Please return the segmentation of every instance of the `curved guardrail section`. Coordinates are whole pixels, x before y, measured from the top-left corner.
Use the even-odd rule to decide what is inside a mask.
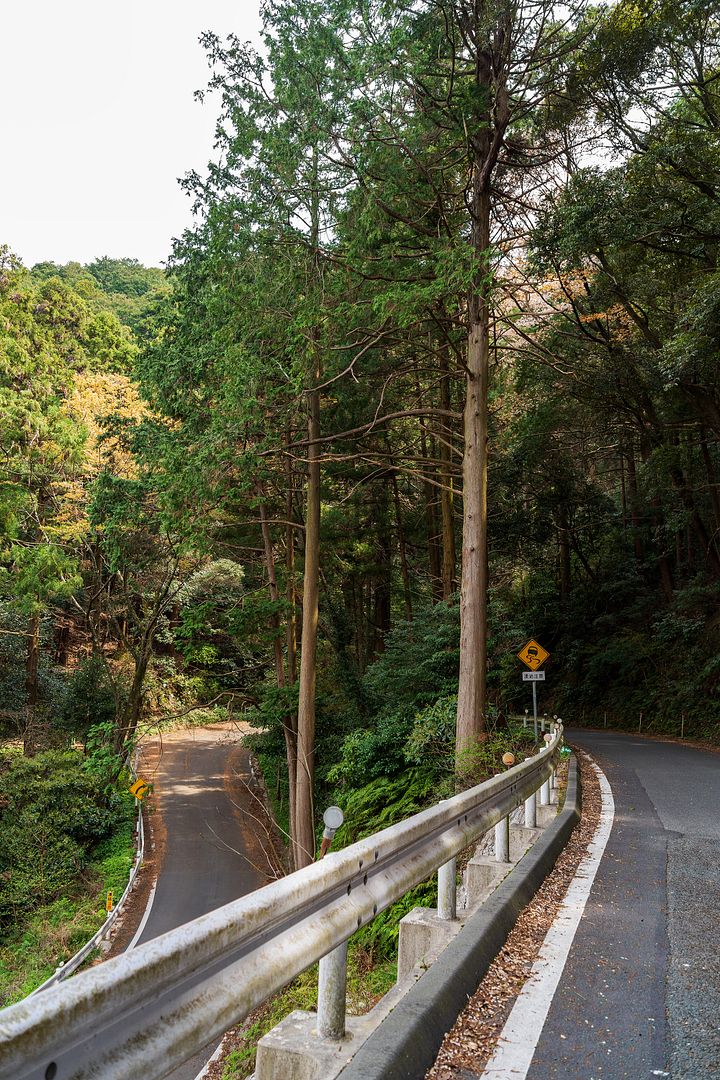
[[[0,1013],[0,1080],[134,1080],[137,1075],[159,1080],[247,1015],[275,991],[351,937],[356,930],[456,856],[542,786],[555,768],[562,742],[562,728],[558,726],[549,745],[532,758],[483,783],[147,943]]]

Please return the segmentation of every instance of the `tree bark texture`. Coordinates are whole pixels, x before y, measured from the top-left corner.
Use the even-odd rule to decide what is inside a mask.
[[[713,512],[715,531],[716,535],[720,530],[720,494],[718,488],[717,480],[705,432],[701,432],[700,445]]]
[[[36,749],[36,732],[35,717],[39,694],[39,664],[40,642],[40,615],[33,615],[30,620],[27,637],[26,670],[25,688],[27,695],[27,716],[23,740],[23,756],[33,756]]]
[[[451,441],[452,435],[446,420],[438,437],[440,456],[440,480],[442,485],[440,494],[442,525],[442,582],[443,600],[448,601],[456,589],[456,559],[454,514],[451,467]],[[441,350],[441,408],[446,415],[450,412],[451,406],[450,381],[450,368],[447,346]]]
[[[465,771],[467,754],[483,735],[486,725],[487,605],[488,576],[487,537],[488,391],[490,341],[489,334],[488,279],[485,273],[468,301],[469,324],[464,419],[462,574],[460,608],[461,624],[459,684],[456,735],[456,766],[459,776]],[[490,204],[489,189],[475,192],[473,234],[475,251],[486,259],[490,241]]]
[[[433,596],[438,600],[442,598],[442,574],[441,553],[438,539],[439,533],[436,505],[437,501],[436,490],[426,477],[423,482],[430,579]],[[425,422],[420,420],[421,452],[423,460],[427,463],[429,450]],[[431,466],[428,464],[424,467],[429,471]]]
[[[282,719],[286,750],[288,774],[289,806],[289,831],[293,851],[296,832],[296,816],[295,812],[297,771],[297,717],[289,712]],[[261,501],[259,509],[269,593],[271,599],[275,604],[279,599],[279,595],[272,542],[265,504]],[[276,632],[273,642],[273,648],[277,687],[282,689],[287,683],[282,643],[282,629],[279,615],[276,611],[272,618],[272,624]]]
[[[392,472],[392,483],[400,566],[403,585],[403,592],[406,616],[407,622],[412,622],[413,618],[412,597],[410,583],[410,576],[408,564],[401,504],[396,471]]]
[[[296,837],[293,844],[294,866],[300,868],[312,862],[315,856],[314,809],[313,797],[314,767],[316,662],[319,603],[320,454],[318,440],[320,436],[320,408],[319,391],[312,390],[308,395],[308,432],[309,436],[304,558],[305,556],[302,613],[302,623],[298,717],[298,748],[296,798]],[[319,382],[319,370],[316,375]]]
[[[490,32],[484,24],[489,12],[483,3],[474,8],[475,76],[477,99],[481,104],[467,140],[472,169],[468,195],[471,224],[471,243],[477,269],[467,297],[468,342],[466,364],[466,398],[464,411],[463,522],[460,659],[456,737],[456,773],[461,784],[468,765],[469,751],[485,737],[487,705],[488,563],[487,536],[488,428],[488,396],[490,349],[490,298],[492,290],[490,235],[492,177],[511,115],[506,80],[512,36],[513,8],[498,11],[498,22]]]

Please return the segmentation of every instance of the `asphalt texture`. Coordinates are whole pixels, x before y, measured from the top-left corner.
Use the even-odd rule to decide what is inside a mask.
[[[156,830],[156,842],[161,848],[160,867],[153,904],[138,945],[250,892],[268,882],[268,862],[255,830],[244,782],[251,781],[249,752],[240,745],[241,733],[212,726],[175,734],[164,738],[153,778],[157,791],[162,822]],[[169,1075],[168,1080],[194,1080],[218,1044],[213,1043]]]
[[[674,1080],[706,1080],[720,1074],[720,755],[682,745],[605,732],[568,730],[567,742],[587,750],[606,773],[615,801],[615,818],[610,838],[528,1074],[528,1080],[635,1080],[666,1075]]]

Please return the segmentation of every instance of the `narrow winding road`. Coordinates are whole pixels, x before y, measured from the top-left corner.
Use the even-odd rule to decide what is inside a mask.
[[[140,770],[154,780],[160,818],[154,829],[159,874],[148,917],[133,945],[144,943],[269,882],[272,869],[253,814],[257,809],[246,785],[252,785],[249,753],[240,743],[243,732],[234,727],[215,725],[172,733],[148,747]],[[216,1046],[212,1044],[169,1075],[169,1080],[194,1080]]]
[[[710,1080],[720,1073],[720,755],[678,744],[602,732],[569,730],[567,741],[588,751],[607,775],[615,803],[614,824],[561,980],[553,1000],[527,1076],[531,1080],[636,1080],[667,1075],[674,1080]]]

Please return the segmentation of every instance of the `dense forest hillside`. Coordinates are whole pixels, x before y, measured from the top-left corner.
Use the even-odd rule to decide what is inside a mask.
[[[476,776],[503,715],[529,706],[515,653],[532,634],[552,653],[540,706],[573,722],[649,726],[654,731],[716,737],[720,727],[720,382],[718,18],[697,2],[599,5],[422,3],[405,9],[376,4],[359,16],[350,0],[267,3],[262,54],[235,39],[205,38],[220,106],[216,162],[205,176],[187,177],[198,223],[175,243],[167,275],[127,259],[25,269],[5,250],[0,267],[0,405],[2,416],[0,643],[3,735],[23,740],[26,755],[73,741],[84,747],[90,769],[111,783],[140,733],[159,718],[198,706],[241,713],[263,730],[254,740],[288,813],[295,866],[313,857],[317,804],[365,785],[405,813],[446,780]]]
[[[114,789],[120,761],[108,759],[107,736],[116,714],[114,701],[96,653],[79,602],[92,549],[90,508],[94,484],[107,467],[124,475],[135,468],[108,427],[112,415],[125,422],[144,414],[133,377],[139,337],[128,324],[142,325],[168,288],[162,271],[147,270],[132,260],[99,260],[90,267],[41,265],[28,271],[5,249],[0,249],[0,401],[3,457],[0,478],[0,737],[0,970],[0,1002],[10,1001],[34,988],[91,936],[103,920],[106,888],[122,892],[132,860],[133,805],[130,796]],[[126,312],[116,301],[121,294],[133,298]],[[107,276],[100,284],[92,273],[99,266]]]

